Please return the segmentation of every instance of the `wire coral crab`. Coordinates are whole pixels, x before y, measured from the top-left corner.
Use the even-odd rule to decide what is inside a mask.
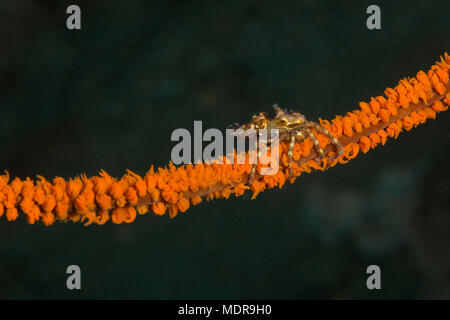
[[[267,113],[263,112],[253,116],[252,121],[237,128],[244,130],[255,130],[258,138],[260,130],[267,130],[269,134],[273,130],[278,130],[278,138],[280,143],[285,141],[289,142],[288,156],[289,162],[289,174],[292,178],[292,170],[291,166],[294,146],[296,142],[301,142],[305,139],[310,138],[318,155],[317,162],[321,162],[325,155],[324,151],[321,147],[318,139],[313,131],[314,130],[328,137],[336,150],[336,154],[331,161],[341,156],[344,152],[343,146],[335,137],[331,135],[329,131],[316,122],[312,121],[308,121],[304,115],[294,110],[281,109],[278,104],[274,104],[273,107],[276,113],[274,118],[270,118]],[[249,184],[251,184],[256,172],[256,165],[253,165],[249,178]],[[273,139],[266,141],[269,150]],[[259,159],[260,152],[257,153]]]

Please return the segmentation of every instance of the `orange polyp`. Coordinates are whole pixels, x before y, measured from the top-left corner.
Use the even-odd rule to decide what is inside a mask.
[[[50,212],[45,212],[42,217],[42,221],[44,224],[44,225],[48,226],[52,225],[55,219],[54,216],[54,214]]]
[[[144,180],[140,179],[142,180],[137,181],[135,187],[137,191],[138,196],[141,197],[145,197],[147,194],[147,186]]]
[[[169,206],[169,217],[172,218],[176,217],[178,213],[179,209],[177,208],[179,207],[173,204]]]
[[[140,205],[142,206],[137,206],[136,209],[139,215],[141,215],[145,214],[149,212],[149,206],[145,205]]]
[[[386,131],[383,130],[379,130],[377,133],[381,140],[381,144],[384,145],[385,145],[385,144],[387,140],[387,135]]]
[[[67,185],[67,192],[69,196],[71,199],[75,199],[81,191],[83,186],[81,180],[82,179],[76,178],[74,180],[70,179]]]
[[[126,207],[124,213],[124,222],[129,223],[133,222],[135,220],[137,213],[135,208],[133,207]]]
[[[95,222],[96,224],[101,225],[105,224],[109,219],[109,215],[108,211],[100,211],[97,216]]]
[[[82,217],[81,221],[84,222],[86,220],[87,220],[84,225],[87,226],[95,222],[97,218],[96,213],[93,211],[89,211]]]
[[[54,195],[47,195],[42,206],[44,210],[44,211],[48,212],[52,212],[54,209],[56,205],[56,200]]]
[[[17,208],[7,208],[6,213],[6,217],[8,221],[12,221],[16,220],[18,216],[18,212]]]
[[[184,213],[184,212],[188,210],[190,206],[189,200],[185,198],[183,198],[179,200],[177,205],[179,210]]]
[[[367,153],[370,150],[371,146],[371,140],[367,137],[365,136],[361,137],[359,144],[360,148],[360,149],[363,153]]]
[[[121,208],[126,206],[127,204],[127,202],[124,196],[119,196],[121,197],[117,199],[116,202],[115,201],[117,207]]]
[[[125,209],[123,208],[116,208],[112,210],[112,214],[111,218],[113,223],[117,224],[121,224],[123,222],[125,213]]]
[[[138,196],[136,191],[133,187],[129,187],[125,195],[126,199],[127,200],[129,204],[134,205],[138,202]]]
[[[112,209],[113,205],[112,206],[112,201],[111,196],[110,196],[106,194],[100,194],[96,196],[96,201],[99,206],[101,210],[107,210]]]
[[[69,217],[68,216],[69,205],[65,203],[61,202],[57,202],[56,207],[56,214],[59,220],[65,220]]]
[[[157,215],[164,215],[164,214],[166,210],[166,205],[160,202],[156,203],[154,203],[152,207],[153,212]]]
[[[110,190],[110,194],[113,198],[117,200],[118,199],[121,197],[124,191],[122,188],[122,185],[117,181],[116,181],[112,183]]]
[[[192,201],[190,201],[193,205],[197,205],[201,203],[203,199],[202,198],[200,195],[195,195],[197,196],[193,196],[190,200]],[[225,190],[228,190],[228,195],[230,192],[229,188],[225,188]]]

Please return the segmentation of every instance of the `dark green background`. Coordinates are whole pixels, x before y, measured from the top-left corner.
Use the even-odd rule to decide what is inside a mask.
[[[246,123],[254,112],[269,111],[274,102],[297,109],[311,119],[328,118],[358,108],[358,102],[383,93],[384,88],[395,85],[399,79],[429,68],[446,51],[450,51],[450,1],[251,1],[44,1],[4,0],[0,2],[0,168],[22,178],[35,175],[72,177],[82,173],[94,176],[101,168],[118,177],[128,168],[143,175],[152,163],[161,167],[170,161],[171,133],[176,128],[192,129],[194,120],[203,120],[204,128],[225,128],[232,122]],[[407,298],[450,298],[449,124],[450,112],[445,114],[350,162],[323,173],[306,174],[281,190],[266,191],[253,201],[247,196],[204,203],[173,219],[148,214],[129,224],[85,227],[78,223],[57,223],[50,227],[26,224],[24,217],[13,223],[0,219],[0,298],[109,298],[142,299],[253,298]],[[82,291],[67,291],[65,268],[74,263],[82,269]],[[366,7],[377,3],[382,9],[382,30],[370,31],[366,28]],[[366,290],[366,268],[375,263],[382,269],[382,291]],[[67,5],[78,4],[82,11],[82,30],[66,30]]]

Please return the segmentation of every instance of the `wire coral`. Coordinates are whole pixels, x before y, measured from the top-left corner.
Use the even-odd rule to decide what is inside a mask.
[[[84,175],[66,180],[58,176],[51,181],[38,175],[36,180],[15,178],[11,180],[8,172],[0,177],[0,217],[5,216],[8,221],[16,220],[22,211],[30,225],[40,220],[46,225],[52,225],[56,220],[67,221],[80,221],[87,225],[94,223],[101,225],[111,219],[116,224],[133,222],[137,216],[151,211],[157,215],[163,215],[167,212],[172,219],[179,213],[187,211],[191,205],[197,205],[203,201],[218,198],[228,198],[232,195],[240,196],[249,189],[253,192],[252,199],[263,191],[277,186],[281,188],[287,181],[294,182],[302,173],[317,170],[325,170],[338,164],[344,164],[357,156],[360,152],[365,153],[379,145],[384,145],[389,138],[397,138],[403,130],[408,131],[429,119],[435,119],[437,113],[447,110],[450,103],[450,57],[446,52],[441,60],[432,66],[428,72],[419,71],[415,77],[402,79],[395,88],[387,88],[382,96],[373,97],[369,102],[360,102],[360,108],[344,115],[337,116],[331,121],[319,119],[321,125],[340,141],[344,149],[344,153],[333,161],[335,153],[329,138],[320,132],[314,132],[325,155],[319,164],[316,160],[318,155],[310,138],[295,144],[293,151],[292,176],[289,176],[288,143],[281,143],[279,150],[279,171],[273,175],[262,175],[256,174],[250,186],[248,182],[252,164],[230,164],[208,163],[192,164],[176,167],[171,162],[167,168],[150,169],[143,177],[129,170],[119,179],[112,177],[102,169],[98,176],[90,177]],[[263,166],[258,164],[259,169]]]

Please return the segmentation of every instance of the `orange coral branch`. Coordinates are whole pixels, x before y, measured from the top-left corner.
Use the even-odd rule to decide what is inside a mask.
[[[240,197],[247,189],[251,189],[254,199],[261,191],[277,186],[281,188],[289,177],[288,143],[280,143],[280,169],[275,175],[267,176],[255,175],[251,185],[247,186],[249,174],[252,168],[252,164],[199,164],[176,167],[170,164],[168,168],[159,168],[156,172],[152,167],[143,178],[129,170],[122,178],[118,179],[112,177],[102,170],[99,175],[89,178],[83,175],[67,181],[60,177],[55,177],[51,183],[41,176],[35,182],[29,178],[23,180],[16,178],[11,181],[8,172],[4,175],[0,175],[0,217],[4,215],[9,222],[19,218],[19,210],[23,212],[30,224],[40,220],[46,225],[51,225],[56,220],[82,221],[87,225],[94,223],[102,225],[111,218],[113,223],[133,222],[138,214],[145,214],[151,210],[158,215],[164,215],[168,208],[170,217],[175,217],[178,212],[184,212],[192,205],[199,204],[204,199],[227,198],[232,194]],[[364,154],[379,144],[384,145],[388,138],[397,138],[402,129],[408,131],[429,119],[434,119],[437,113],[447,110],[450,103],[450,56],[446,53],[427,73],[421,71],[413,78],[401,80],[395,88],[385,89],[385,95],[372,98],[369,103],[361,102],[360,109],[349,112],[343,116],[336,116],[332,121],[320,120],[322,126],[338,139],[344,148],[344,155],[332,161],[335,152],[327,136],[315,131],[315,133],[325,154],[324,160],[316,161],[318,157],[309,138],[294,146],[291,183],[302,173],[314,170],[324,170],[339,163],[343,164],[356,157],[361,150]]]

